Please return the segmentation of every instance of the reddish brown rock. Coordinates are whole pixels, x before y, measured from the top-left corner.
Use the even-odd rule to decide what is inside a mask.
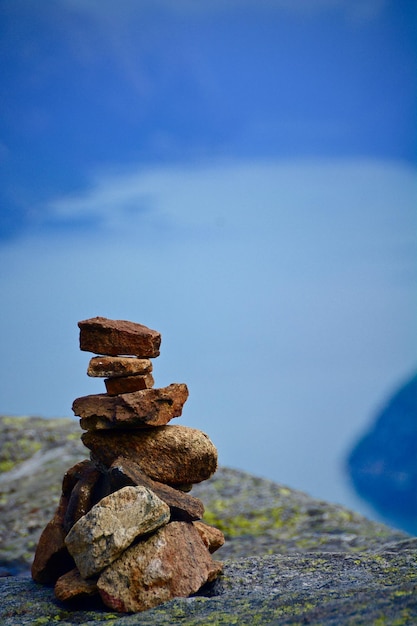
[[[204,513],[204,506],[201,500],[160,482],[152,480],[149,476],[146,475],[134,461],[121,457],[114,461],[109,470],[110,479],[113,491],[127,485],[141,485],[150,489],[163,501],[170,507],[171,513],[171,520],[183,520],[188,521],[201,519]]]
[[[65,528],[65,518],[67,514],[68,507],[72,492],[77,483],[85,473],[94,468],[94,464],[90,460],[86,459],[78,463],[69,469],[64,475],[62,483],[62,492],[57,510],[51,520],[44,529],[39,540],[31,570],[32,578],[37,582],[45,584],[54,584],[57,579],[63,574],[73,568],[75,564],[66,547],[64,541],[67,532]]]
[[[95,317],[78,323],[80,330],[80,349],[98,354],[113,356],[128,355],[133,355],[145,358],[158,357],[161,340],[160,333],[145,326],[140,324],[122,320],[112,320],[102,317]]]
[[[136,462],[142,471],[153,479],[160,482],[174,486],[200,482],[209,478],[215,471],[217,467],[217,451],[214,445],[206,434],[199,430],[183,426],[169,426],[127,431],[107,430],[92,430],[82,434],[82,441],[92,452],[93,457],[108,467],[121,455]]]
[[[69,497],[72,491],[72,490],[88,468],[94,467],[94,465],[89,458],[81,461],[70,468],[66,471],[63,477],[62,486],[62,495]]]
[[[196,529],[197,529],[204,544],[211,554],[224,545],[225,539],[224,535],[220,530],[201,521],[196,521],[192,523]]]
[[[96,468],[95,464],[90,461],[87,466],[85,465],[79,479],[73,488],[70,495],[67,508],[64,516],[63,527],[67,534],[75,523],[88,512],[97,501],[95,494],[96,487],[98,482],[102,477],[101,472]]]
[[[205,583],[213,580],[222,572],[222,564],[213,560],[193,525],[186,522],[173,522],[160,529],[145,541],[141,541],[124,552],[121,557],[102,572],[97,583],[98,590],[106,606],[119,612],[140,612],[151,608],[176,597],[186,597],[197,592]]]
[[[111,378],[105,379],[106,392],[110,395],[115,395],[129,393],[152,388],[154,384],[154,380],[152,374],[147,374],[145,375],[137,375],[122,377]]]
[[[98,594],[98,591],[96,581],[92,579],[87,580],[82,578],[77,568],[75,568],[60,577],[55,584],[54,592],[57,599],[61,601],[81,600]]]
[[[164,425],[173,418],[181,415],[183,406],[188,396],[188,390],[186,385],[173,383],[167,387],[158,389],[147,389],[131,393],[112,396],[105,394],[96,394],[77,398],[73,403],[72,408],[76,416],[81,417],[80,424],[83,429],[135,428]]]
[[[112,377],[138,375],[143,375],[152,372],[153,367],[152,362],[148,359],[142,359],[135,357],[122,357],[99,356],[95,357],[92,357],[89,363],[87,371],[88,376],[93,377]]]
[[[64,515],[68,504],[68,498],[62,495],[57,509],[52,519],[43,530],[38,543],[31,569],[31,573],[33,580],[39,583],[50,585],[55,584],[56,580],[65,573],[74,568],[75,564],[66,547],[64,541],[66,533],[63,526]]]

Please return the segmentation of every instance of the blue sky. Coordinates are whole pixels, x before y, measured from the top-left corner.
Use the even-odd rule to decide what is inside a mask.
[[[155,363],[156,386],[185,381],[191,389],[182,422],[206,431],[219,448],[221,463],[256,473],[335,501],[353,502],[343,481],[342,458],[390,393],[416,368],[415,316],[416,312],[416,3],[384,0],[300,0],[200,2],[60,0],[55,2],[0,1],[1,106],[0,127],[0,278],[3,360],[0,382],[1,412],[15,414],[70,415],[73,398],[102,390],[102,383],[85,376],[89,355],[78,352],[78,320],[97,315],[138,321],[163,332],[162,354]]]

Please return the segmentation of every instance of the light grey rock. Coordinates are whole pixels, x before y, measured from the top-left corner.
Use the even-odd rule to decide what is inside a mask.
[[[170,513],[169,506],[163,502],[150,490],[145,487],[137,486],[127,486],[105,497],[75,524],[65,538],[65,543],[69,552],[73,558],[82,577],[88,578],[98,573],[116,559],[125,550],[129,547],[136,537],[154,531],[169,521]]]

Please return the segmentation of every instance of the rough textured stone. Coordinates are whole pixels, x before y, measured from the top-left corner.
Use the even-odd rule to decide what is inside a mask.
[[[109,378],[105,379],[106,392],[110,395],[114,395],[134,392],[152,388],[154,384],[154,379],[151,373],[144,375],[136,375],[123,377]]]
[[[80,440],[78,422],[74,419],[53,419],[0,417],[0,468],[5,465],[11,469],[0,473],[0,566],[4,565],[13,573],[23,572],[29,573],[40,536],[48,522],[53,518],[59,503],[62,485],[62,478],[65,471],[85,456],[88,452]]]
[[[181,415],[183,406],[188,397],[187,385],[174,383],[167,387],[156,389],[149,389],[116,396],[109,396],[105,394],[96,394],[77,398],[73,403],[72,408],[76,416],[81,417],[80,424],[83,429],[134,428],[165,425],[173,418]]]
[[[69,570],[74,566],[74,562],[65,545],[64,539],[69,529],[79,516],[83,515],[85,510],[91,507],[91,491],[100,474],[90,460],[83,460],[73,466],[65,472],[62,482],[62,490],[58,507],[49,523],[45,527],[39,539],[34,559],[31,568],[31,573],[34,580],[44,584],[53,584],[61,575]]]
[[[69,529],[79,516],[83,515],[85,510],[91,507],[91,490],[98,478],[99,474],[91,460],[85,460],[76,464],[65,472],[62,482],[62,491],[58,507],[49,523],[45,527],[39,539],[34,559],[31,567],[32,579],[44,584],[53,584],[59,576],[74,567],[74,562],[65,545],[64,539]]]
[[[73,489],[77,483],[90,469],[95,467],[93,463],[88,459],[86,459],[77,463],[71,467],[64,473],[62,481],[62,495],[69,498]]]
[[[65,532],[68,533],[74,524],[90,510],[97,501],[95,496],[96,486],[103,476],[91,461],[87,464],[83,464],[83,469],[80,473],[80,478],[74,486],[70,494],[67,508],[65,512],[63,524]]]
[[[131,460],[120,457],[114,461],[109,470],[109,475],[113,491],[127,485],[141,485],[150,489],[170,507],[171,513],[171,520],[183,520],[188,521],[200,519],[204,513],[204,506],[201,500],[169,486],[165,484],[153,480],[144,473],[137,464]]]
[[[315,499],[297,490],[239,471],[220,467],[211,479],[193,486],[192,494],[203,501],[206,509],[204,520],[221,529],[226,537],[226,543],[219,551],[220,560],[276,553],[334,551],[354,552],[374,550],[390,542],[399,541],[407,536],[404,532],[370,520],[346,508]],[[0,417],[0,463],[11,464],[11,469],[0,474],[0,565],[11,572],[29,575],[34,553],[41,534],[49,520],[53,517],[59,501],[61,490],[61,478],[67,469],[85,457],[86,449],[80,440],[78,421],[73,418],[46,419],[30,417]],[[109,494],[104,490],[102,497]]]
[[[136,462],[144,472],[154,480],[175,486],[190,483],[196,483],[208,479],[215,471],[217,467],[217,451],[214,445],[206,434],[199,430],[183,426],[174,426],[171,425],[126,432],[113,430],[106,430],[88,431],[82,435],[82,441],[92,452],[92,456],[108,467],[121,455]]]
[[[389,551],[356,553],[293,553],[288,555],[276,554],[225,562],[223,575],[193,597],[176,599],[142,613],[120,616],[98,609],[95,603],[65,609],[55,601],[52,589],[36,584],[28,578],[9,577],[0,580],[0,623],[4,626],[31,626],[57,622],[66,626],[85,624],[89,626],[105,626],[112,623],[121,626],[170,626],[176,624],[191,626],[228,626],[233,624],[241,626],[294,626],[304,624],[315,626],[414,626],[417,622],[417,551],[415,538],[414,548],[392,545]]]
[[[91,579],[87,580],[82,578],[77,568],[75,568],[60,577],[57,581],[54,588],[55,597],[62,602],[74,600],[79,600],[99,594],[98,593],[96,581]]]
[[[112,377],[138,375],[143,375],[152,372],[153,367],[152,362],[148,359],[142,359],[135,357],[122,357],[99,356],[95,357],[92,357],[89,363],[87,371],[88,376],[93,377]]]
[[[65,543],[81,574],[85,578],[95,575],[120,555],[132,542],[138,536],[153,531],[169,521],[169,507],[147,488],[128,486],[104,498],[73,526],[65,539]]]
[[[63,524],[65,513],[68,503],[68,498],[62,495],[57,509],[52,519],[45,527],[39,539],[31,569],[32,579],[39,583],[46,584],[54,584],[59,577],[70,570],[74,567],[74,562],[72,558],[69,554],[64,542],[66,533],[64,529]]]
[[[213,553],[224,545],[225,541],[225,537],[221,530],[220,530],[201,521],[196,521],[192,523],[198,531],[203,542],[211,554]]]
[[[214,580],[222,570],[222,564],[213,560],[203,543],[197,530],[188,522],[172,522],[158,531],[145,541],[140,542],[129,549],[100,575],[97,584],[102,599],[109,608],[122,612],[138,612],[154,607],[175,597],[186,597],[198,591],[206,582]]]
[[[145,326],[140,324],[122,320],[112,320],[102,317],[95,317],[78,323],[80,330],[80,349],[98,354],[113,356],[128,355],[134,355],[139,357],[150,358],[158,356],[161,341],[161,337],[160,333]]]

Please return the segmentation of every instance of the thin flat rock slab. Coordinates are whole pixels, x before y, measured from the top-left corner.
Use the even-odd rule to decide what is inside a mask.
[[[87,579],[82,578],[77,568],[74,568],[59,578],[56,583],[54,589],[55,597],[60,601],[64,602],[78,600],[82,600],[89,597],[98,595],[98,591],[96,581],[93,579]]]
[[[167,387],[156,389],[147,389],[131,393],[112,396],[105,394],[95,394],[78,398],[73,403],[72,407],[74,414],[80,417],[80,427],[86,430],[121,428],[135,428],[165,425],[172,419],[181,415],[184,404],[188,397],[188,390],[186,385],[182,383],[173,383]]]
[[[126,431],[108,430],[91,430],[83,434],[81,438],[85,446],[91,450],[93,459],[99,461],[109,468],[118,457],[122,456],[137,463],[141,470],[154,480],[173,486],[181,486],[185,484],[194,484],[208,479],[217,470],[217,449],[206,434],[199,430],[184,426],[178,426],[168,425],[159,427]]]
[[[108,378],[104,381],[105,383],[107,394],[112,395],[125,394],[152,388],[154,384],[154,379],[151,373],[144,375],[135,375],[123,377]]]
[[[146,540],[137,543],[122,554],[120,558],[102,572],[97,583],[98,589],[104,603],[110,608],[119,612],[139,612],[149,609],[176,597],[187,597],[197,592],[205,583],[213,581],[222,571],[222,564],[212,559],[198,532],[190,522],[172,522],[160,529]]]
[[[201,519],[204,513],[204,506],[201,500],[160,482],[153,480],[142,471],[137,463],[129,459],[121,457],[113,462],[108,472],[111,484],[112,492],[127,485],[140,485],[150,489],[162,500],[170,507],[171,515],[171,521],[189,521]]]
[[[143,358],[154,358],[159,356],[159,350],[161,341],[161,337],[160,333],[145,326],[137,323],[121,320],[112,320],[102,317],[97,317],[78,322],[80,330],[80,350],[87,351],[100,355],[116,356],[127,355],[137,356]]]
[[[91,377],[113,377],[137,375],[143,375],[152,372],[153,367],[152,362],[148,359],[142,359],[135,357],[123,357],[99,356],[90,358],[90,360],[87,371],[87,375]]]
[[[139,536],[154,531],[169,522],[170,512],[168,505],[162,501],[150,490],[144,487],[127,486],[115,492],[104,498],[73,526],[65,539],[65,543],[82,577],[88,578],[97,574],[116,559]]]

